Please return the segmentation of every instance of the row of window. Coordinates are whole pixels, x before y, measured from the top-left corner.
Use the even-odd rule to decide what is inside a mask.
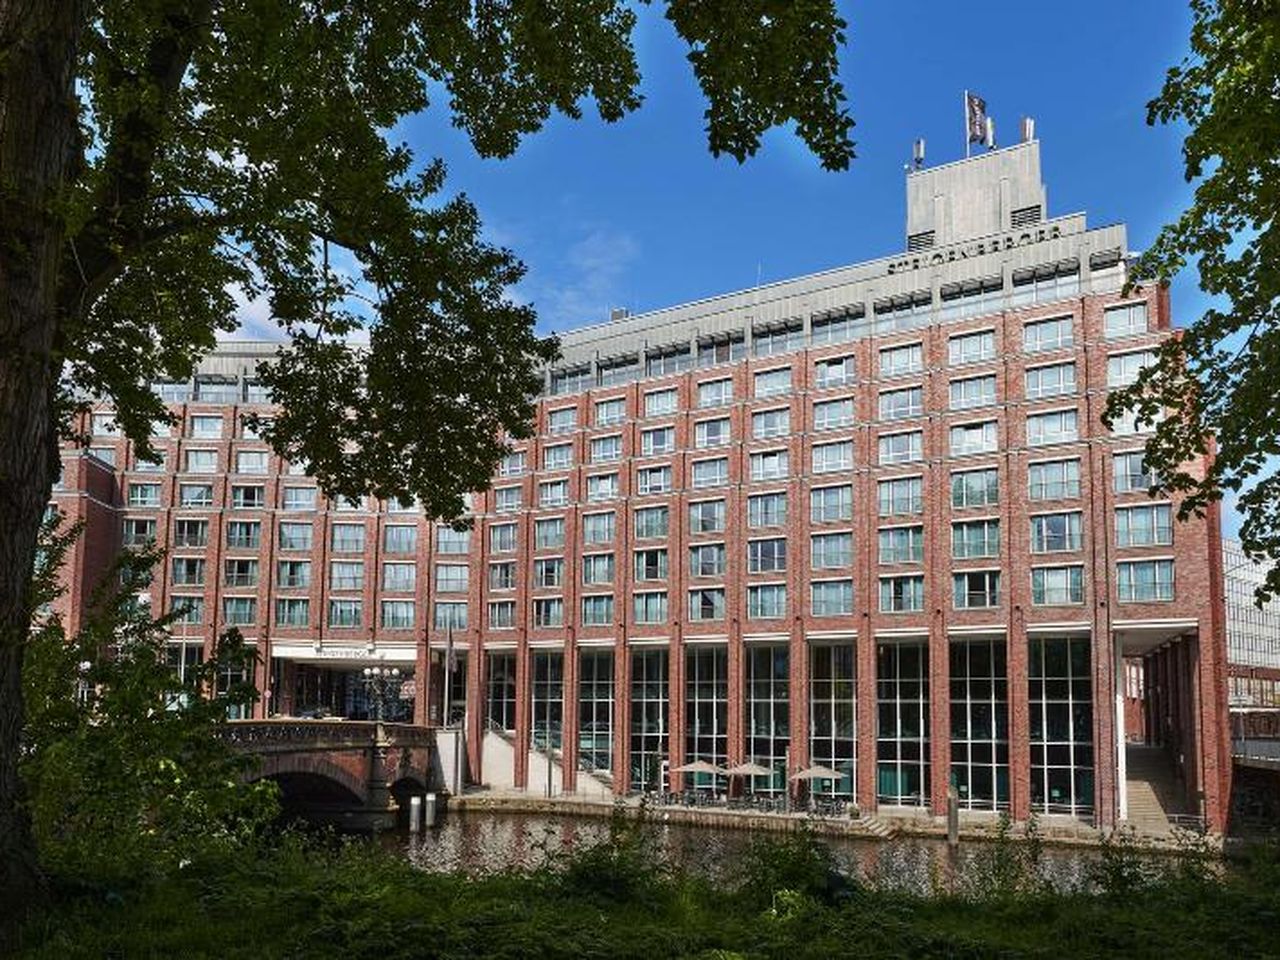
[[[336,553],[361,553],[365,550],[367,527],[360,523],[335,523],[330,526],[329,548]],[[226,546],[233,549],[257,549],[261,546],[262,520],[228,520],[224,525]],[[416,554],[418,542],[418,525],[387,524],[383,527],[382,548],[387,554]],[[173,535],[169,547],[203,547],[208,546],[210,523],[207,519],[178,519],[174,521]],[[313,545],[313,523],[304,521],[280,521],[277,528],[279,550],[310,551]],[[123,525],[123,541],[125,546],[141,546],[156,541],[156,520],[152,518],[125,518]],[[436,551],[445,554],[467,554],[470,544],[469,531],[456,531],[446,527],[436,527]]]
[[[230,558],[223,561],[223,584],[233,587],[256,587],[260,581],[260,561],[252,558]],[[330,561],[329,566],[329,587],[335,590],[362,590],[365,582],[365,565],[363,561]],[[417,585],[416,563],[387,561],[381,564],[381,587],[389,591],[414,591]],[[282,588],[308,588],[312,582],[312,562],[308,560],[281,560],[277,562],[275,586]],[[171,560],[171,583],[180,586],[201,586],[206,583],[206,558],[178,557]],[[439,564],[435,566],[434,589],[439,592],[467,591],[470,569],[464,564]]]
[[[601,363],[598,375],[586,364],[552,373],[551,394],[563,394],[628,382],[643,375],[653,377],[672,375],[694,368],[694,354],[687,343],[649,351],[643,371],[636,356]],[[1069,347],[1074,344],[1073,318],[1069,315],[1029,321],[1023,325],[1023,349],[1027,354]],[[996,354],[995,329],[957,332],[948,339],[948,359],[954,365],[991,360]],[[1110,341],[1148,332],[1147,303],[1137,302],[1107,308],[1104,313],[1104,337]],[[758,330],[752,338],[755,356],[769,356],[798,351],[806,344],[802,323],[791,323]],[[700,341],[695,364],[699,369],[746,358],[745,336],[738,334]],[[923,368],[923,344],[915,343],[882,348],[879,352],[880,376],[891,377]],[[814,321],[812,344],[820,346],[854,340],[855,323],[865,315],[860,307],[839,316]],[[923,301],[917,295],[900,298],[902,302],[876,306],[877,320],[906,319],[929,313],[929,299],[926,291]],[[953,320],[999,309],[999,304],[986,293],[975,298],[957,298],[956,303],[943,308],[942,320]]]
[[[379,605],[379,625],[386,629],[413,629],[416,617],[416,600],[382,600]],[[277,598],[275,602],[275,624],[282,627],[307,627],[311,625],[311,601],[307,598]],[[222,601],[223,624],[230,626],[252,626],[258,622],[258,600],[253,597],[224,597]],[[363,625],[363,602],[359,599],[331,599],[328,604],[327,626],[338,628],[354,628]],[[171,599],[171,612],[177,625],[202,625],[205,621],[205,601],[203,597],[173,595]],[[461,607],[460,623],[452,625],[465,627],[465,605],[436,604],[437,628],[449,628],[454,607]]]

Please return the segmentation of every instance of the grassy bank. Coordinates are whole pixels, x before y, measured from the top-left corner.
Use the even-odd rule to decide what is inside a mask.
[[[390,958],[541,957],[657,958],[662,957],[959,957],[1260,957],[1280,954],[1280,867],[1270,851],[1227,873],[1192,855],[1152,867],[1120,844],[1099,861],[1095,893],[1052,894],[1035,878],[1034,849],[1022,844],[993,845],[986,871],[959,891],[941,878],[934,893],[910,895],[838,876],[822,843],[805,834],[762,841],[748,849],[728,884],[670,867],[650,855],[654,846],[642,826],[617,828],[610,840],[538,871],[478,877],[425,873],[367,844],[326,844],[289,838],[243,856],[189,865],[170,878],[128,891],[90,890],[64,879],[54,908],[26,926],[23,957],[118,957]]]

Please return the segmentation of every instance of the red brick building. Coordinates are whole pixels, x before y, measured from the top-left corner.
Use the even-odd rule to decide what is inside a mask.
[[[944,809],[952,781],[964,808],[1082,817],[1107,826],[1126,816],[1125,696],[1138,696],[1148,738],[1165,745],[1192,810],[1222,828],[1228,775],[1225,652],[1218,515],[1182,524],[1141,463],[1145,424],[1102,424],[1108,390],[1130,381],[1172,327],[1166,291],[1123,292],[1127,251],[1123,226],[1088,229],[1082,214],[1047,219],[1036,141],[907,175],[907,253],[569,332],[539,408],[536,439],[516,445],[488,491],[474,495],[474,530],[460,535],[382,503],[332,504],[244,430],[239,415],[265,401],[251,380],[261,345],[228,344],[206,362],[192,384],[164,385],[181,426],[160,439],[166,463],[144,472],[103,412],[91,447],[116,467],[116,527],[129,539],[157,536],[171,553],[150,601],[199,611],[174,632],[179,664],[233,622],[259,645],[266,713],[367,711],[357,670],[370,662],[397,664],[412,677],[402,707],[418,723],[442,718],[447,647],[453,643],[449,714],[465,725],[471,779],[542,790],[547,742],[557,789],[632,791],[694,782],[668,771],[697,759],[725,768],[753,762],[772,771],[732,785],[783,792],[797,772],[818,764],[841,775],[814,785],[870,809]]]

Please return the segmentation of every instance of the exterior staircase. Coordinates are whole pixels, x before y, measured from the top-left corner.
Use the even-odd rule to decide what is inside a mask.
[[[1184,792],[1176,777],[1174,765],[1162,747],[1128,743],[1126,750],[1127,822],[1144,835],[1167,836],[1172,833],[1173,821],[1186,813]]]

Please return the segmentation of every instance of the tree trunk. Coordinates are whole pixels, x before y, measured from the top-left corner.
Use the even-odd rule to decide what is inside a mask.
[[[0,905],[0,954],[43,889],[30,826],[17,773],[23,720],[22,667],[30,626],[30,584],[39,528],[57,468],[58,453],[52,401],[61,366],[53,355],[58,327],[58,283],[66,231],[62,205],[79,149],[73,81],[83,12],[83,0],[0,0]]]

